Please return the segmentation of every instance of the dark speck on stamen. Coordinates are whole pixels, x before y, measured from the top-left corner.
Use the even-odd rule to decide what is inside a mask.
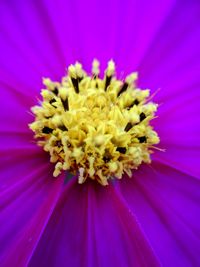
[[[58,95],[58,88],[56,86],[53,91],[54,94],[57,95]]]
[[[116,151],[120,152],[121,154],[125,154],[126,152],[126,148],[124,147],[117,147]]]
[[[50,128],[45,126],[42,130],[42,133],[47,134],[49,134],[53,132],[53,129]]]
[[[146,117],[145,113],[143,111],[140,115],[140,122],[144,120]]]
[[[146,143],[147,140],[146,136],[141,136],[143,137],[138,137],[139,142],[142,143]]]

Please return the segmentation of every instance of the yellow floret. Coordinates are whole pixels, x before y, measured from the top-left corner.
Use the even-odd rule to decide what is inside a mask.
[[[157,134],[149,124],[154,117],[158,106],[152,102],[148,102],[149,90],[142,90],[136,87],[136,82],[138,74],[134,72],[127,76],[123,82],[115,77],[115,64],[113,60],[109,61],[103,80],[99,76],[99,62],[95,59],[93,63],[91,76],[87,75],[83,69],[81,64],[77,62],[75,64],[68,67],[68,74],[62,78],[62,82],[53,82],[48,78],[42,80],[46,88],[41,91],[42,100],[40,105],[33,107],[32,110],[35,116],[35,121],[28,126],[35,132],[35,138],[39,138],[38,145],[43,146],[44,150],[50,154],[50,161],[55,163],[55,169],[52,176],[57,176],[64,170],[74,173],[78,173],[78,181],[80,184],[84,182],[89,178],[97,181],[103,185],[107,185],[110,178],[116,177],[120,180],[125,172],[130,177],[133,169],[137,169],[142,162],[150,163],[153,145],[159,143],[159,138]]]

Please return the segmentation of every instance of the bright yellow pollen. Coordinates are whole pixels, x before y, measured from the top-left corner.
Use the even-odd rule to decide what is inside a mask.
[[[82,69],[82,65],[78,63],[69,66],[67,75],[63,77],[61,82],[54,82],[49,79],[44,79],[43,82],[46,88],[42,89],[41,93],[43,100],[39,106],[35,106],[31,109],[35,116],[35,121],[28,126],[35,132],[35,138],[39,138],[38,145],[43,146],[44,150],[50,153],[50,161],[56,164],[53,176],[58,176],[62,170],[67,170],[74,174],[79,173],[79,183],[83,183],[88,178],[96,180],[103,185],[107,185],[109,179],[114,177],[121,179],[123,174],[126,173],[130,176],[132,175],[131,170],[136,169],[142,162],[151,163],[150,155],[155,144],[159,144],[159,138],[157,134],[149,124],[150,120],[154,118],[158,106],[152,102],[148,102],[149,96],[149,90],[142,90],[136,87],[137,73],[133,73],[126,77],[125,81],[118,80],[115,76],[115,65],[112,60],[108,62],[108,66],[103,79],[99,78],[99,62],[94,59],[92,69],[92,75],[90,76]]]

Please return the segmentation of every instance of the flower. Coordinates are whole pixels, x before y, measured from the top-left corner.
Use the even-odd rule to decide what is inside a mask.
[[[155,144],[159,143],[159,137],[149,124],[150,120],[154,119],[157,105],[152,102],[148,102],[149,98],[149,90],[142,90],[136,87],[137,73],[133,73],[127,76],[124,83],[115,77],[115,65],[113,60],[109,61],[103,80],[99,76],[99,61],[93,60],[92,77],[86,74],[83,69],[81,64],[77,62],[75,65],[70,65],[68,69],[68,75],[62,78],[61,82],[53,82],[49,79],[44,79],[44,85],[47,87],[41,91],[43,99],[39,105],[32,107],[32,111],[35,116],[35,120],[28,126],[35,132],[35,138],[39,138],[38,145],[43,147],[50,155],[50,161],[56,163],[53,176],[57,177],[63,169],[76,175],[77,170],[79,173],[78,182],[81,184],[89,178],[93,180],[97,180],[101,185],[108,185],[108,181],[113,177],[121,179],[124,173],[131,177],[133,169],[137,169],[142,162],[151,163],[150,155]]]
[[[111,1],[92,2],[82,1],[2,1],[0,22],[1,48],[0,58],[1,114],[0,119],[1,135],[0,154],[1,152],[0,178],[0,266],[106,266],[200,266],[199,218],[200,210],[200,177],[199,160],[200,156],[199,77],[200,2],[193,0],[176,1],[168,0],[159,3],[155,1],[126,1],[115,3]],[[49,77],[54,81],[59,81],[64,74],[64,69],[76,61],[80,61],[89,73],[91,60],[96,57],[102,62],[102,69],[106,68],[106,62],[111,58],[115,59],[118,73],[123,71],[127,74],[132,71],[139,72],[139,87],[150,88],[153,95],[154,102],[159,104],[157,118],[151,122],[160,138],[159,148],[166,151],[156,151],[152,156],[152,164],[140,166],[131,179],[125,177],[121,180],[115,180],[105,187],[91,181],[78,185],[77,179],[63,173],[58,178],[52,178],[53,168],[48,156],[33,140],[33,135],[28,126],[34,119],[28,110],[37,103],[42,86],[41,77]]]

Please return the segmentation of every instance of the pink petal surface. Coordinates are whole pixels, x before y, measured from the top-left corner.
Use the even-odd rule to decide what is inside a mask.
[[[200,156],[200,131],[199,114],[200,108],[199,104],[200,92],[197,87],[191,90],[183,90],[178,95],[179,101],[175,103],[173,100],[164,104],[159,108],[158,117],[153,123],[155,126],[155,128],[159,135],[161,140],[159,147],[165,150],[164,152],[157,151],[154,155],[153,158],[167,165],[173,166],[173,167],[186,173],[200,178],[200,168],[198,167]]]
[[[30,172],[31,169],[27,170],[27,174],[22,176],[24,179],[6,189],[0,194],[0,226],[1,230],[0,235],[0,246],[1,250],[0,261],[0,266],[25,266],[30,258],[44,228],[55,206],[63,184],[63,179],[53,179],[49,173],[49,167],[46,163],[46,165],[38,167]]]
[[[199,254],[200,252],[200,227],[198,218],[200,211],[200,193],[199,189],[200,183],[198,179],[182,173],[172,168],[159,163],[155,163],[150,166],[144,166],[134,174],[132,179],[124,179],[118,185],[119,192],[126,202],[130,210],[134,213],[150,243],[163,266],[194,266],[199,266],[200,262]]]
[[[159,266],[159,262],[153,252],[134,215],[127,207],[118,195],[113,186],[104,188],[93,183],[89,183],[82,185],[77,185],[76,181],[62,193],[63,195],[55,209],[43,234],[32,258],[29,266],[41,266],[45,265],[50,266],[116,266]]]
[[[153,124],[161,139],[160,148],[165,149],[165,152],[156,152],[152,159],[154,159],[188,174],[200,178],[200,170],[199,166],[200,152],[199,146],[200,142],[200,119],[199,115],[200,109],[199,101],[200,95],[200,84],[199,80],[200,60],[199,40],[200,32],[200,18],[199,13],[200,7],[198,1],[189,2],[185,1],[181,8],[178,1],[164,22],[146,54],[139,66],[140,80],[140,86],[150,88],[154,91],[160,89],[153,99],[156,103],[160,104],[157,115],[158,115]]]

